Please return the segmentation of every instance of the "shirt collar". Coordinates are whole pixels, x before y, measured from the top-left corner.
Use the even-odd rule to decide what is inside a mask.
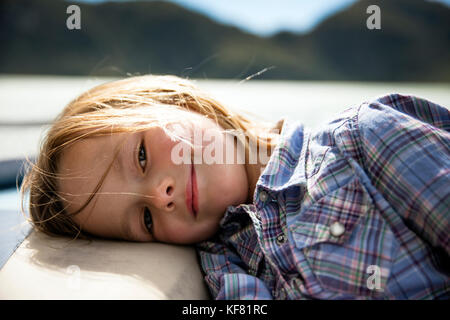
[[[287,183],[291,184],[295,182],[291,179],[293,171],[305,150],[304,146],[305,138],[305,134],[304,125],[298,121],[286,120],[281,131],[279,140],[270,158],[257,183],[253,199],[255,204],[257,194],[261,189],[270,190],[279,190],[284,188]],[[298,178],[305,177],[302,173]]]
[[[236,206],[229,206],[220,222],[221,227],[225,227],[232,218],[240,214],[243,210],[248,213],[254,211],[254,205],[257,199],[257,196],[262,189],[270,190],[278,189],[282,189],[286,182],[284,178],[290,169],[291,172],[292,170],[291,166],[282,166],[281,161],[285,161],[287,157],[298,161],[305,149],[303,146],[305,140],[304,137],[304,126],[298,121],[289,120],[285,119],[278,142],[270,158],[257,183],[254,195],[253,196],[253,204],[243,204]]]

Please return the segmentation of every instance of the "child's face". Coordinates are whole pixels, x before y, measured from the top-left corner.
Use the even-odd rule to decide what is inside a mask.
[[[68,212],[73,212],[83,205],[100,180],[108,165],[113,158],[116,147],[125,139],[112,167],[99,190],[87,207],[74,217],[75,222],[81,225],[82,229],[101,237],[141,241],[156,241],[187,244],[205,240],[216,232],[221,218],[229,205],[236,205],[246,202],[249,186],[244,164],[177,164],[172,161],[172,148],[181,142],[174,141],[158,126],[143,132],[113,134],[109,136],[86,139],[76,143],[63,153],[60,164],[60,173],[70,176],[60,181],[59,191],[70,194],[66,196]],[[193,113],[185,112],[182,123],[186,129],[216,130],[223,138],[220,127],[210,120]],[[150,222],[149,216],[152,223],[151,234],[146,227],[146,223]]]

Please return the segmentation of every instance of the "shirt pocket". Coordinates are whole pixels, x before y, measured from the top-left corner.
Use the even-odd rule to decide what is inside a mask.
[[[295,257],[297,261],[303,261],[296,266],[306,282],[306,287],[313,288],[317,298],[344,297],[384,297],[386,284],[390,273],[397,242],[390,228],[374,206],[370,197],[356,175],[355,175],[344,185],[335,189],[300,211],[298,218],[289,228]]]

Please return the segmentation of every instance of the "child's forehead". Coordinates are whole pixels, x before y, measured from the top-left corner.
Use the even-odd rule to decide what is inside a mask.
[[[61,156],[59,165],[60,173],[72,175],[82,171],[94,171],[98,165],[107,160],[111,161],[114,152],[126,136],[123,134],[112,134],[105,136],[93,137],[80,140],[71,145],[64,150]]]
[[[114,158],[116,147],[123,139],[123,135],[116,135],[112,135],[85,139],[78,141],[66,149],[60,158],[59,169],[58,189],[68,201],[68,203],[72,208],[76,208],[86,201],[90,193],[94,190]]]

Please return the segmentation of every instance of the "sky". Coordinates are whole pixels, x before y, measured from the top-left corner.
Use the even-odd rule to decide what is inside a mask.
[[[166,0],[180,5],[193,11],[201,13],[221,23],[235,26],[245,31],[262,36],[269,36],[280,31],[285,30],[298,33],[308,32],[327,17],[337,12],[345,9],[358,0]],[[79,0],[76,2],[95,3],[105,2],[109,0]],[[434,1],[444,3],[450,6],[450,0],[436,0]],[[115,0],[113,1],[129,2],[134,0]]]

